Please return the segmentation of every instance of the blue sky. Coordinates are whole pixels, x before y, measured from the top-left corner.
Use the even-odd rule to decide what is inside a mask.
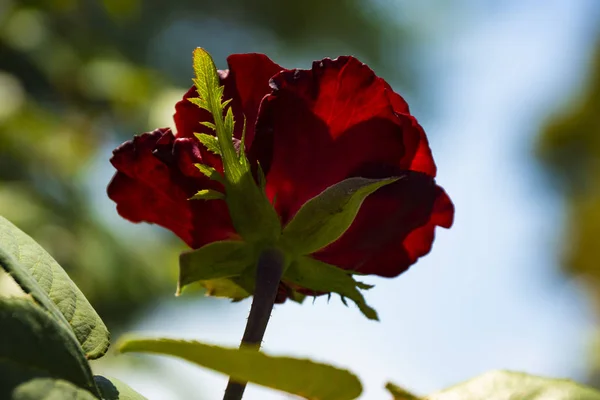
[[[584,68],[594,42],[593,28],[599,9],[593,0],[508,1],[500,8],[479,1],[476,8],[465,2],[459,24],[442,15],[438,21],[443,27],[427,52],[433,69],[429,82],[436,91],[441,108],[432,120],[420,120],[432,137],[431,144],[439,169],[438,182],[449,192],[457,208],[455,227],[450,230],[439,230],[433,252],[398,279],[368,279],[377,286],[366,294],[368,302],[378,310],[381,323],[368,322],[353,306],[346,308],[334,297],[328,305],[324,297],[306,305],[286,304],[275,309],[264,342],[264,350],[272,354],[308,357],[349,368],[360,376],[366,389],[361,399],[388,399],[382,386],[389,380],[422,394],[440,389],[492,369],[510,369],[558,377],[584,378],[589,340],[593,330],[591,311],[575,283],[561,278],[556,262],[563,216],[561,203],[540,179],[530,151],[540,124],[572,99],[575,88],[583,83]],[[135,329],[149,335],[181,336],[226,345],[238,345],[250,303],[231,304],[213,299],[199,303],[179,301],[167,302],[140,322]],[[184,367],[177,384],[186,384],[209,400],[220,398],[227,378],[176,360],[164,360],[164,371]],[[179,399],[174,384],[161,386],[153,375],[122,370],[113,372],[152,400]],[[270,390],[250,386],[244,399],[268,400],[290,398]]]

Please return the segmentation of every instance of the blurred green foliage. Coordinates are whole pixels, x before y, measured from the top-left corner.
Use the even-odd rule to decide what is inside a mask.
[[[266,52],[284,65],[301,60],[306,67],[311,59],[348,53],[358,55],[381,73],[393,72],[394,83],[412,81],[411,68],[395,70],[413,38],[384,13],[359,0],[341,0],[292,2],[261,0],[249,2],[245,0],[145,2],[138,0],[0,0],[0,213],[32,235],[63,265],[112,330],[154,299],[175,292],[176,254],[184,247],[175,237],[151,228],[128,228],[115,217],[115,209],[104,196],[104,189],[112,172],[108,159],[111,149],[133,135],[161,126],[170,125],[174,103],[191,83],[191,51],[196,45],[207,48],[223,68],[226,55],[235,52]]]
[[[600,247],[597,242],[600,234],[600,61],[600,41],[591,68],[591,73],[578,100],[571,103],[562,115],[558,115],[549,122],[540,137],[538,144],[538,155],[548,170],[553,184],[564,194],[568,214],[566,231],[564,235],[563,264],[568,272],[574,275],[581,275],[593,296],[597,296],[596,304],[600,306]]]
[[[569,104],[564,113],[556,116],[549,122],[541,134],[538,143],[537,152],[540,159],[547,168],[551,181],[564,197],[567,216],[565,229],[562,233],[562,264],[568,274],[577,277],[587,291],[597,318],[600,318],[600,91],[600,39],[596,47],[595,55],[590,66],[590,72],[577,99]],[[598,357],[593,374],[596,386],[600,387],[600,357]]]

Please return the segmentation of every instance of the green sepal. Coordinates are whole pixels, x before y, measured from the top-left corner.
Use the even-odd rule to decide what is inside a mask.
[[[143,352],[174,356],[181,358],[201,366],[230,376],[237,381],[246,381],[274,389],[279,390],[311,400],[350,400],[355,399],[362,393],[362,385],[356,376],[349,371],[304,359],[271,356],[257,350],[253,347],[237,349],[209,345],[193,341],[166,339],[124,338],[117,346],[120,352]]]
[[[202,173],[210,179],[219,182],[219,183],[224,184],[224,178],[222,174],[220,173],[214,168],[204,164],[197,163],[195,165],[201,173]]]
[[[366,304],[364,297],[358,289],[366,286],[354,280],[349,272],[329,264],[316,260],[309,256],[300,256],[292,261],[289,266],[285,271],[283,277],[283,282],[289,282],[318,293],[329,293],[333,292],[350,299],[355,303],[363,314],[369,319],[378,320],[377,312],[372,308]]]
[[[205,146],[207,150],[215,154],[220,156],[221,152],[218,141],[217,137],[212,135],[201,133],[195,133],[195,135],[201,143]],[[214,123],[209,123],[213,128],[214,130]]]
[[[177,293],[178,295],[184,287],[189,284],[198,281],[207,281],[240,276],[246,269],[252,266],[256,259],[256,255],[254,249],[246,243],[241,241],[220,241],[207,244],[199,249],[182,253],[179,260],[180,270]]]
[[[215,200],[224,199],[225,195],[222,193],[216,190],[210,189],[203,189],[198,191],[195,195],[190,198],[189,200]]]
[[[263,168],[257,160],[257,178],[258,182],[257,182],[260,189],[264,191],[266,187],[266,179]],[[273,204],[275,204],[275,201],[273,201]]]
[[[222,99],[224,88],[221,86],[215,65],[210,55],[204,49],[196,48],[193,55],[193,64],[196,77],[193,81],[200,98],[188,99],[193,103],[209,111],[213,117],[218,146],[222,158],[224,174],[225,198],[231,218],[236,231],[245,241],[253,243],[274,244],[281,233],[281,227],[278,216],[265,194],[257,185],[252,174],[248,160],[244,151],[237,152],[233,144],[234,116],[231,107],[226,108],[227,102],[223,103]],[[199,140],[212,141],[211,145],[214,149],[214,139],[208,139],[209,135],[203,136],[199,134]],[[244,148],[243,138],[239,148]]]
[[[342,181],[326,189],[320,194],[306,202],[299,210],[294,217],[283,229],[281,241],[285,250],[294,255],[304,255],[311,254],[325,247],[339,238],[350,227],[366,197],[381,187],[396,182],[400,178],[372,179],[354,177]]]
[[[302,304],[306,298],[307,296],[304,294],[298,292],[298,291],[291,289],[290,290],[288,293],[289,299],[297,303]]]
[[[229,142],[230,141],[235,152],[235,147],[233,146],[233,142],[234,124],[235,122],[232,108],[230,106],[225,113],[224,124],[224,128],[225,132],[230,136]],[[237,157],[237,152],[236,154]]]
[[[245,149],[246,135],[246,119],[244,115],[244,117],[243,126],[241,139],[240,142],[238,152],[238,157],[241,163],[245,164],[249,163],[247,158]]]
[[[214,120],[214,125],[219,146],[223,161],[225,176],[229,182],[234,182],[238,181],[242,174],[241,168],[237,162],[237,155],[232,141],[233,129],[233,115],[224,119],[223,114],[224,108],[222,102],[223,88],[220,84],[220,80],[214,63],[211,56],[203,48],[196,48],[193,53],[193,67],[196,76],[193,81],[199,96],[198,98],[194,98],[188,99],[193,103],[210,112]],[[229,107],[228,114],[231,109]]]
[[[209,296],[226,298],[230,299],[234,302],[240,301],[251,296],[251,293],[247,291],[244,287],[239,284],[238,279],[234,278],[220,278],[216,279],[198,281],[206,290],[206,294]]]
[[[200,124],[207,127],[212,130],[215,131],[216,131],[216,127],[214,123],[207,121],[201,121]],[[201,134],[195,134],[198,135],[203,135]],[[208,136],[210,136],[209,134]]]
[[[208,102],[201,98],[189,98],[188,101],[207,111],[210,111]]]

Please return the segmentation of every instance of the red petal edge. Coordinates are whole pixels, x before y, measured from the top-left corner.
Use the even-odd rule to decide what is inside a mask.
[[[220,185],[210,180],[196,170],[193,164],[201,161],[197,141],[186,138],[176,139],[170,129],[160,129],[138,136],[115,149],[111,161],[117,172],[107,188],[108,195],[117,205],[117,211],[124,218],[134,222],[146,222],[159,225],[173,232],[192,248],[198,248],[208,243],[231,238],[236,236],[224,201],[220,200],[205,201],[188,199],[199,190],[204,189],[222,190]]]
[[[338,240],[314,255],[317,259],[337,266],[341,268],[358,272],[362,274],[373,274],[386,277],[394,277],[405,271],[421,257],[430,252],[434,238],[434,232],[436,225],[448,228],[453,224],[454,207],[444,190],[425,174],[412,172],[406,175],[398,181],[380,189],[365,200],[353,224]]]

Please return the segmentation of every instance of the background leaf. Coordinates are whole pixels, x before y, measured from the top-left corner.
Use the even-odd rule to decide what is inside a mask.
[[[303,255],[310,254],[324,247],[338,239],[352,224],[365,198],[379,188],[397,180],[399,178],[373,179],[357,177],[344,180],[326,189],[321,193],[304,204],[283,230],[282,242],[287,250],[296,255]]]
[[[111,377],[109,378],[101,376],[95,376],[94,378],[102,396],[102,400],[147,400],[146,398],[132,389],[126,384],[117,379]]]
[[[393,398],[393,400],[419,400],[419,398],[410,393],[398,386],[392,383],[387,383],[385,387],[392,394]]]
[[[509,399],[538,400],[600,400],[600,392],[584,386],[569,380],[550,379],[511,371],[492,371],[461,384],[426,397],[429,400],[505,400]]]
[[[56,261],[39,245],[30,237],[6,219],[0,216],[0,246],[17,260],[18,264],[11,267],[19,266],[24,268],[35,280],[43,292],[47,295],[69,324],[82,347],[88,359],[96,359],[105,354],[110,343],[109,332],[101,319],[82,293]],[[50,311],[49,305],[44,303],[36,289],[32,286],[32,282],[26,282],[17,269],[3,265],[14,278],[24,291],[31,294]]]
[[[93,395],[88,391],[75,386],[71,383],[63,380],[47,378],[38,378],[26,382],[18,386],[14,391],[10,400],[97,400],[97,397]]]
[[[66,380],[80,387],[95,391],[95,384],[87,361],[78,344],[70,331],[62,324],[56,321],[51,314],[27,298],[0,298],[0,355],[0,398],[6,399],[13,387],[32,377],[49,377]]]
[[[362,386],[357,377],[348,371],[336,368],[328,365],[315,363],[309,360],[286,357],[273,357],[249,348],[232,349],[203,344],[198,342],[164,339],[140,339],[131,338],[122,341],[119,347],[120,352],[148,352],[176,356],[213,370],[229,375],[236,380],[247,381],[314,400],[349,400],[357,398],[362,393]]]

